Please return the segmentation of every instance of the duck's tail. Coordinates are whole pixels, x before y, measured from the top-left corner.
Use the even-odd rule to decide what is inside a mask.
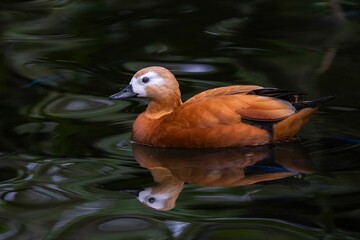
[[[315,100],[309,101],[302,101],[294,103],[293,104],[297,111],[299,111],[305,108],[315,108],[326,102],[327,102],[335,98],[335,96],[326,96],[328,97],[323,97]]]
[[[296,135],[301,129],[309,120],[312,115],[317,111],[320,105],[328,101],[332,100],[335,96],[329,96],[321,98],[311,101],[306,101],[293,103],[293,106],[296,108],[297,112],[291,116],[273,125],[274,135],[274,142],[283,140],[290,139]]]

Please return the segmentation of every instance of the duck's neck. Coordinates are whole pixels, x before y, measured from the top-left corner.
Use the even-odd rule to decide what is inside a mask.
[[[164,96],[160,99],[151,99],[145,112],[145,116],[152,119],[157,119],[172,112],[177,108],[182,105],[182,102],[180,96],[181,95],[175,94],[172,95]]]

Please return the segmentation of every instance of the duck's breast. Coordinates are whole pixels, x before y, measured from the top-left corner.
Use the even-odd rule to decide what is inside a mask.
[[[136,119],[133,125],[132,130],[132,140],[138,143],[144,144],[147,145],[154,145],[150,143],[156,134],[157,130],[161,124],[163,118],[159,119],[153,119],[146,117],[147,116],[143,113],[142,112]]]

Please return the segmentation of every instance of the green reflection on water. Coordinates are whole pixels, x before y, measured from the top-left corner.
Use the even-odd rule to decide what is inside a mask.
[[[137,239],[145,238],[164,239],[229,239],[233,238],[256,239],[270,237],[281,239],[358,239],[359,132],[358,127],[359,105],[359,3],[355,1],[221,1],[217,2],[161,1],[63,1],[2,1],[0,16],[1,27],[0,102],[2,116],[0,120],[0,197],[0,238],[35,239],[116,239],[120,238]],[[174,208],[166,213],[144,207],[136,198],[122,191],[134,188],[144,188],[160,185],[151,177],[151,170],[139,167],[128,141],[133,120],[145,108],[146,102],[141,100],[122,101],[115,104],[106,100],[107,96],[126,85],[135,71],[147,65],[161,65],[171,68],[179,78],[184,100],[205,89],[232,84],[255,84],[307,92],[309,98],[337,94],[336,99],[321,109],[302,133],[302,144],[318,172],[301,174],[281,179],[237,187],[210,187],[199,184],[207,178],[198,172],[203,168],[186,165],[194,174],[181,179],[185,184]],[[183,170],[177,161],[170,166],[166,161],[158,167],[169,169],[180,179]],[[209,172],[214,178],[232,169],[222,167]]]

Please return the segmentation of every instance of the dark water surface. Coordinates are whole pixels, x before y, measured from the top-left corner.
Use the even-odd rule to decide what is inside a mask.
[[[0,89],[0,239],[245,239],[360,239],[360,131],[359,126],[360,112],[360,5],[358,1],[267,1],[263,0],[245,1],[117,1],[113,0],[101,1],[15,1],[3,0],[0,4],[1,40]],[[184,99],[206,89],[234,84],[255,84],[307,92],[308,99],[334,94],[337,98],[321,108],[302,132],[299,141],[252,148],[183,151],[154,149],[133,144],[128,141],[133,120],[146,107],[146,100],[140,99],[112,102],[107,97],[126,85],[135,71],[148,65],[160,65],[170,68],[179,79]]]

